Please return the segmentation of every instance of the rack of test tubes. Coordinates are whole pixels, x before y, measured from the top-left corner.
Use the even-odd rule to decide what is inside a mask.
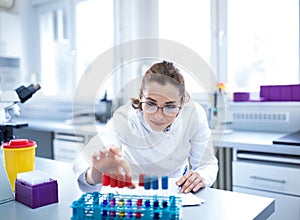
[[[102,186],[104,187],[108,186],[112,188],[125,188],[123,187],[133,188],[135,187],[133,183],[132,184],[132,179],[127,177],[120,177],[119,175],[118,179],[115,175],[104,173],[102,175]],[[159,177],[157,176],[149,176],[144,174],[140,174],[139,177],[139,181],[138,186],[142,187],[146,190],[151,190],[149,189],[158,190],[159,188]],[[168,189],[168,176],[162,176],[161,179],[161,189],[166,190]]]
[[[101,194],[100,192],[84,193],[78,200],[73,202],[71,208],[72,206],[73,214],[71,220],[94,220],[99,219],[104,220],[113,219],[111,220],[124,219],[135,219],[148,220],[157,219],[166,220],[164,219],[173,220],[178,220],[182,219],[182,202],[180,197],[174,196],[162,196],[154,195],[150,196],[142,195],[126,195],[109,193],[107,194]]]

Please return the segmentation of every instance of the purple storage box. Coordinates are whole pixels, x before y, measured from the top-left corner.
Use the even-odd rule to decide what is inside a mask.
[[[236,102],[242,102],[249,101],[250,97],[250,93],[246,92],[235,92],[233,95],[233,101]]]
[[[280,86],[272,85],[273,86],[268,86],[270,87],[268,100],[271,101],[280,101]]]
[[[296,84],[298,85],[279,85],[261,86],[260,89],[260,97],[262,97],[266,99],[266,101],[300,101],[300,84]]]
[[[280,89],[280,101],[292,101],[292,86],[290,85],[283,85],[285,86],[281,86]]]
[[[268,100],[270,91],[270,87],[268,86],[260,86],[260,97],[266,99],[264,100]]]
[[[267,101],[280,101],[281,96],[280,93],[280,86],[274,85],[267,85],[263,86],[260,86],[260,97],[263,98]]]
[[[23,181],[17,179],[15,183],[15,200],[24,204],[32,208],[36,208],[58,202],[58,185],[56,180],[52,180],[51,178],[49,182],[33,185],[31,185]]]
[[[296,84],[298,85],[291,85],[292,95],[292,101],[300,101],[300,84]]]

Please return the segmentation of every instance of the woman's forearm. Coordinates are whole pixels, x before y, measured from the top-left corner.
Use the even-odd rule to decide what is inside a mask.
[[[87,170],[86,175],[86,179],[87,183],[91,184],[89,185],[94,185],[98,184],[102,182],[102,173],[97,170],[93,165],[91,168]]]

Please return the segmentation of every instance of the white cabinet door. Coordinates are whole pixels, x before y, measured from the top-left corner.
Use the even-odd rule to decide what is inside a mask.
[[[268,197],[276,199],[275,200],[275,212],[267,219],[270,220],[299,220],[300,218],[300,197],[296,196],[292,196],[264,191],[257,190],[246,188],[235,186],[233,186],[233,191],[238,192]]]
[[[71,141],[59,140],[53,140],[53,147],[54,159],[56,160],[68,162],[72,163],[77,155],[79,153],[81,149],[83,149],[84,144],[82,143],[75,142]]]

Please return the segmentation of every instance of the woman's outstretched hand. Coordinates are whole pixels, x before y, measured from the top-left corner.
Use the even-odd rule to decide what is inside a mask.
[[[122,157],[121,152],[119,148],[115,146],[111,146],[108,150],[106,149],[101,150],[97,153],[95,153],[92,157],[92,162],[93,166],[88,170],[86,175],[86,179],[88,183],[94,185],[98,183],[101,183],[102,177],[102,173],[104,173],[115,174],[117,177],[123,175],[128,178],[130,179],[132,175],[131,170],[128,164]]]

